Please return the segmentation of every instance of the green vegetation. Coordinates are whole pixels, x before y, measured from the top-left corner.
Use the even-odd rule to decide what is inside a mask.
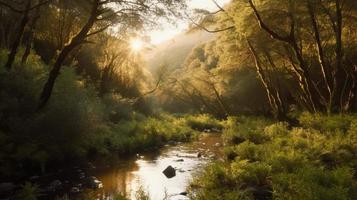
[[[0,184],[8,194],[17,190],[19,199],[35,199],[43,188],[29,182],[31,176],[36,175],[40,177],[69,163],[75,165],[99,158],[122,157],[145,151],[152,151],[174,141],[187,142],[196,138],[200,132],[223,132],[224,148],[224,159],[209,166],[192,184],[192,199],[245,199],[338,200],[357,199],[357,30],[357,0],[233,0],[222,6],[219,1],[200,0],[201,7],[192,8],[191,1],[171,0],[0,0]],[[158,36],[157,28],[169,29],[176,22],[177,27],[188,26],[188,35],[181,35],[164,44],[156,45],[150,40]],[[136,198],[146,200],[149,195],[141,187]],[[204,10],[208,1],[216,8],[212,10]],[[205,157],[204,153],[196,152],[198,157]],[[118,194],[114,199],[126,199]]]
[[[357,115],[337,115],[327,116],[318,114],[314,115],[305,113],[300,116],[301,127],[290,128],[287,123],[267,121],[263,118],[241,117],[228,119],[223,135],[229,145],[225,146],[225,161],[214,163],[206,168],[203,174],[192,183],[193,199],[285,199],[324,199],[328,200],[337,199],[357,199],[357,182],[355,173],[357,169],[357,131],[356,127]]]
[[[95,86],[88,83],[74,72],[73,68],[65,67],[54,89],[51,103],[41,112],[36,111],[37,96],[48,68],[37,56],[31,54],[25,67],[20,65],[17,59],[14,65],[14,69],[10,72],[3,71],[0,73],[1,103],[0,109],[2,114],[0,138],[1,149],[0,158],[1,163],[0,170],[1,176],[10,177],[21,176],[31,172],[32,170],[45,172],[47,166],[52,163],[61,163],[67,160],[97,156],[126,155],[159,147],[169,141],[188,141],[195,137],[196,132],[191,128],[195,128],[192,122],[207,120],[208,116],[180,118],[168,114],[149,117],[143,115],[133,110],[130,104],[124,101],[120,100],[120,96],[110,95],[100,98],[96,95]],[[17,163],[23,163],[20,167]]]

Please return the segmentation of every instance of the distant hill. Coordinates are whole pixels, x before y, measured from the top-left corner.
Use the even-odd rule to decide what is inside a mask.
[[[196,32],[188,34],[183,34],[179,35],[172,39],[163,43],[153,47],[145,53],[144,57],[147,63],[148,69],[152,72],[156,71],[159,67],[163,65],[167,65],[169,69],[175,69],[181,66],[193,48],[198,45],[208,41],[214,38],[214,34],[212,34],[202,31],[198,31],[200,32]]]

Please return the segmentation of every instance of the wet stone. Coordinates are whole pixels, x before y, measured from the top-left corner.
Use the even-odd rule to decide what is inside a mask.
[[[171,165],[167,167],[163,172],[163,173],[167,178],[171,178],[175,176],[176,176],[176,171]]]

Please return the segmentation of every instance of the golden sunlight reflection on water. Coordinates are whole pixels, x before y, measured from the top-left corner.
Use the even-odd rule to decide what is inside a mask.
[[[183,200],[188,199],[187,197],[179,194],[186,191],[186,188],[192,179],[194,173],[196,172],[210,160],[209,157],[220,154],[220,151],[216,144],[221,142],[220,135],[216,134],[212,134],[202,138],[198,141],[188,144],[167,147],[158,153],[145,153],[141,158],[123,161],[116,166],[96,174],[97,177],[103,182],[105,195],[110,196],[115,193],[119,192],[125,195],[131,199],[135,200],[135,193],[140,187],[150,194],[151,200],[161,200],[165,197],[165,193],[167,194],[170,200]],[[162,172],[169,164],[176,169],[176,176],[170,179],[167,178]],[[197,152],[201,152],[204,156],[199,158],[197,156]],[[178,161],[179,159],[183,159],[183,161]]]

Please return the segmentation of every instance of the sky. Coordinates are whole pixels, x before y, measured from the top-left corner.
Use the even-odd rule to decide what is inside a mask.
[[[189,21],[182,21],[177,23],[177,25],[165,24],[162,25],[161,29],[153,31],[151,31],[147,34],[150,36],[152,45],[153,44],[159,44],[163,42],[171,39],[177,35],[187,30],[189,23]],[[189,4],[189,8],[192,9],[198,8],[202,9],[206,9],[212,11],[216,11],[217,9],[216,5],[211,1],[213,0],[190,0]],[[231,0],[216,0],[217,3],[222,6]]]

